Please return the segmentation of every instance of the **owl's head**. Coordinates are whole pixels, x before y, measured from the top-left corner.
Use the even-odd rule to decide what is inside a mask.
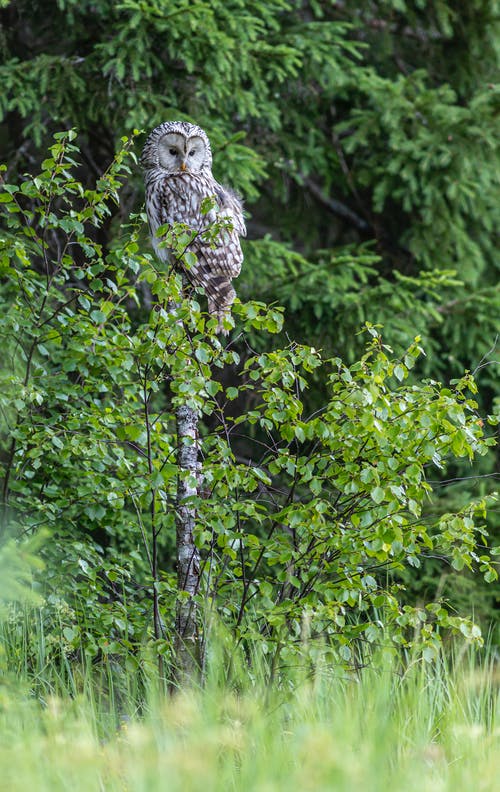
[[[153,130],[146,141],[140,161],[144,169],[160,168],[169,174],[173,174],[185,172],[198,173],[211,170],[212,158],[209,140],[205,132],[199,127],[193,124],[179,121],[180,122],[166,122],[160,125]]]

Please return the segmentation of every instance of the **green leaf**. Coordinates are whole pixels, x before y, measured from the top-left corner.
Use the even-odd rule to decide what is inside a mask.
[[[370,491],[370,495],[373,501],[378,504],[382,503],[385,497],[385,491],[382,487],[377,486]]]
[[[405,375],[405,371],[404,367],[400,364],[399,364],[395,366],[393,371],[394,375],[400,382],[404,379]]]
[[[207,347],[203,347],[199,346],[195,351],[195,356],[200,362],[204,363],[208,363],[211,358],[210,352]]]

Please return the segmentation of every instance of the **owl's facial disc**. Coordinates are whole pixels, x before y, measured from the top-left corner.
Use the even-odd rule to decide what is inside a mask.
[[[206,152],[205,143],[201,137],[195,136],[186,139],[186,137],[180,133],[170,132],[163,136],[159,144],[159,159],[160,165],[170,173],[183,172],[187,171],[197,173],[201,170],[205,162]]]

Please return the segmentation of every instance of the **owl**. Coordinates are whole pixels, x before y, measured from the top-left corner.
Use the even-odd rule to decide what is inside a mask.
[[[223,325],[224,317],[228,316],[236,294],[231,280],[239,275],[243,258],[239,237],[246,234],[241,200],[233,191],[220,185],[212,174],[212,156],[209,138],[200,127],[185,121],[164,122],[153,130],[146,141],[140,161],[145,171],[146,209],[154,249],[159,259],[180,265],[157,236],[157,229],[163,224],[184,223],[196,234],[187,248],[195,254],[196,261],[188,267],[182,265],[182,273],[193,286],[202,286],[207,296],[209,313],[218,319],[218,332],[228,334]],[[202,202],[208,198],[214,198],[214,208],[204,215],[201,210]],[[221,221],[221,229],[215,237],[204,233],[216,221]]]

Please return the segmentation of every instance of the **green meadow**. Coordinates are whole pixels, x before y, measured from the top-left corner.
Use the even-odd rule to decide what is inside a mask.
[[[213,657],[211,674],[202,685],[171,693],[159,692],[153,667],[147,672],[117,673],[111,662],[100,669],[75,670],[69,664],[40,666],[33,674],[5,674],[0,690],[0,788],[6,792],[74,790],[84,792],[154,792],[162,790],[185,792],[229,790],[272,792],[289,789],[338,792],[395,790],[496,792],[500,775],[500,711],[498,670],[491,656],[462,649],[449,664],[442,657],[433,663],[409,660],[404,671],[382,655],[368,668],[352,675],[320,661],[315,668],[284,671],[279,682],[265,686],[258,661],[249,674],[237,673],[230,683],[222,659]],[[43,647],[37,660],[43,661]]]

